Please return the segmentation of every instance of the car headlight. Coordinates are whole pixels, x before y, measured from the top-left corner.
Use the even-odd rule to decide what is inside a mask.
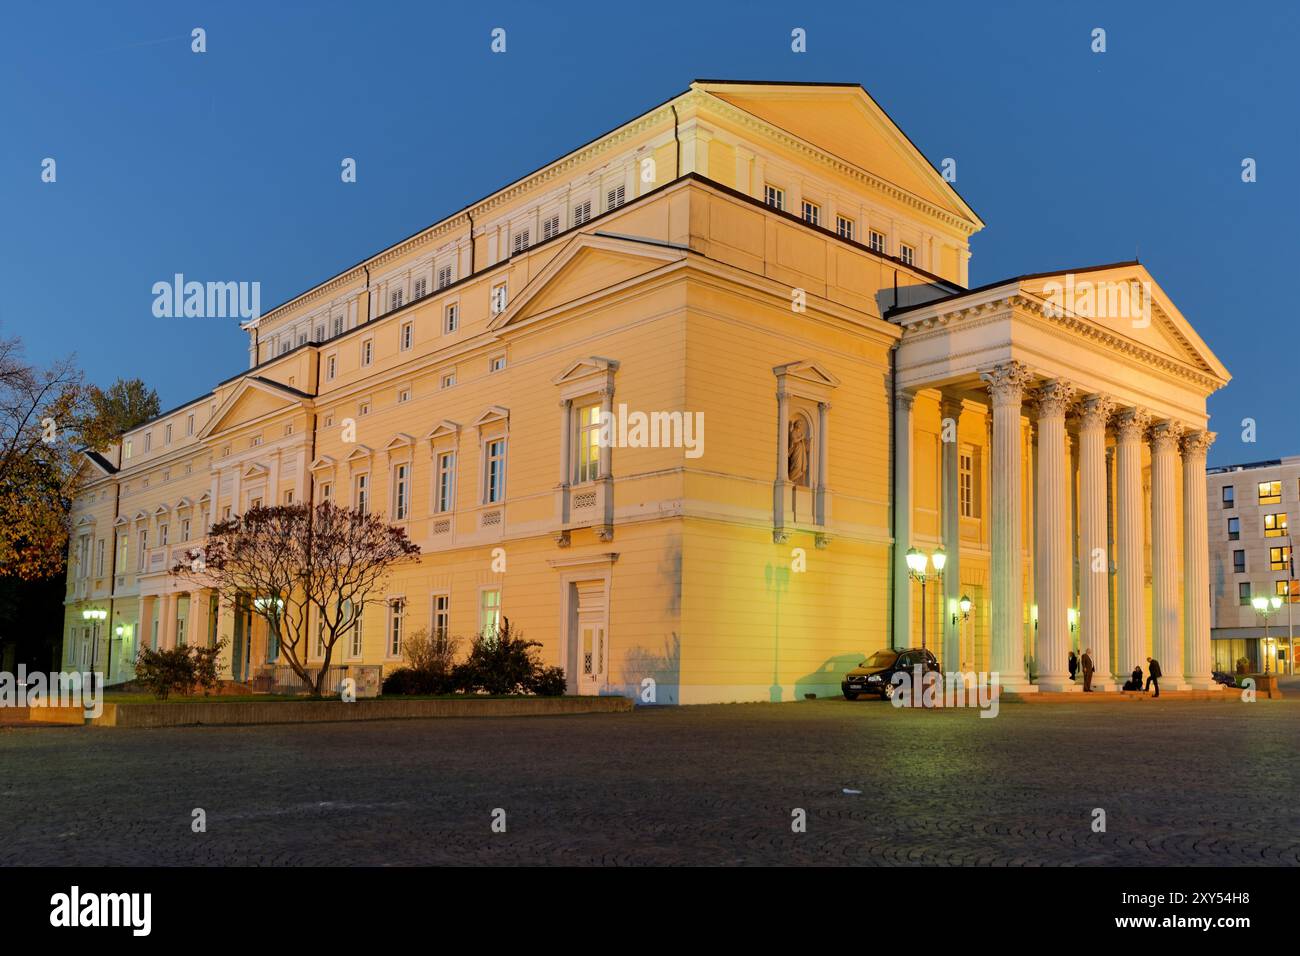
[[[880,675],[872,675],[868,677],[868,682],[879,682],[881,679]]]

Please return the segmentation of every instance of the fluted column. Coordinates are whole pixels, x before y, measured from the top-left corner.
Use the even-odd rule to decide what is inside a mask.
[[[1186,435],[1182,442],[1183,486],[1184,595],[1183,674],[1188,687],[1206,689],[1215,686],[1211,673],[1212,662],[1208,568],[1208,528],[1207,519],[1206,460],[1207,452],[1215,437],[1213,432],[1195,431]]]
[[[1146,671],[1146,631],[1144,619],[1144,544],[1145,512],[1142,483],[1142,455],[1143,435],[1150,417],[1143,409],[1125,409],[1116,416],[1117,450],[1117,490],[1118,506],[1116,562],[1117,572],[1117,660],[1114,667],[1118,675],[1129,674],[1136,665]]]
[[[899,391],[896,397],[894,412],[894,470],[893,619],[892,647],[903,649],[911,646],[912,583],[909,579],[905,556],[911,544],[912,491],[912,411],[915,397],[910,393]]]
[[[1175,422],[1166,421],[1153,426],[1151,436],[1152,580],[1153,656],[1160,662],[1164,684],[1172,690],[1186,686],[1183,676],[1181,610],[1178,600],[1178,582],[1179,578],[1176,458],[1182,426]]]
[[[1070,646],[1069,612],[1072,564],[1069,539],[1069,472],[1066,459],[1065,414],[1074,398],[1075,387],[1060,380],[1047,383],[1037,393],[1038,430],[1037,507],[1035,558],[1036,562],[1035,583],[1038,608],[1038,627],[1036,635],[1036,653],[1039,688],[1051,691],[1078,691],[1082,686],[1070,681],[1067,659]]]
[[[1093,688],[1100,691],[1114,689],[1110,652],[1109,553],[1107,538],[1107,457],[1105,443],[1107,422],[1115,407],[1111,399],[1103,395],[1091,395],[1082,402],[1079,430],[1080,459],[1079,532],[1080,650],[1089,654],[1095,666]]]
[[[993,411],[991,503],[992,521],[991,587],[992,647],[992,671],[999,674],[1002,688],[1014,692],[1030,692],[1038,690],[1027,681],[1024,664],[1022,544],[1021,407],[1024,390],[1031,378],[1028,368],[1017,362],[1009,362],[980,374],[988,384]]]
[[[943,636],[940,663],[946,672],[955,672],[961,670],[960,649],[960,635],[961,621],[958,605],[961,595],[959,453],[960,455],[959,426],[963,406],[960,399],[945,396],[941,403],[942,473],[942,545],[946,554],[946,563],[943,579],[943,599],[942,606]]]

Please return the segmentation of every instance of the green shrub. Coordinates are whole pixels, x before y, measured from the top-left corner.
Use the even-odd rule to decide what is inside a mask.
[[[382,685],[382,695],[387,696],[432,695],[445,695],[455,692],[455,687],[451,673],[435,673],[427,671],[419,671],[409,667],[403,667],[392,672],[384,678]]]
[[[567,688],[564,671],[561,667],[553,666],[540,668],[533,676],[530,688],[531,692],[539,696],[563,696]]]
[[[136,663],[136,679],[143,683],[158,699],[166,700],[172,692],[186,695],[194,685],[196,680],[194,662],[186,645],[160,650],[144,647],[140,649]]]
[[[552,693],[558,679],[550,672],[559,672],[558,682],[563,686],[563,673],[561,668],[548,668],[535,656],[540,643],[528,640],[503,617],[500,626],[490,633],[477,635],[472,642],[468,659],[453,669],[453,677],[456,687],[468,693],[484,693],[498,695],[537,693]]]
[[[228,639],[224,637],[213,647],[201,646],[192,646],[188,648],[193,660],[193,685],[203,690],[205,697],[218,688],[221,663],[220,657],[228,644]]]

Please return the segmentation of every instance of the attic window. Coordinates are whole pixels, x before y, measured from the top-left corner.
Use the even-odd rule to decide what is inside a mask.
[[[785,202],[785,194],[783,189],[767,184],[765,187],[765,204],[779,210],[783,210]]]
[[[543,240],[547,240],[557,235],[560,230],[560,218],[558,214],[552,216],[544,221],[543,226]]]
[[[625,203],[626,199],[626,191],[624,185],[620,185],[615,188],[608,191],[607,196],[606,209],[611,210],[617,208]]]
[[[452,280],[452,270],[451,266],[443,266],[438,269],[437,276],[437,288],[440,289],[444,288],[451,284]]]
[[[591,217],[591,201],[587,200],[583,202],[575,205],[573,209],[573,226],[577,227],[586,223]]]

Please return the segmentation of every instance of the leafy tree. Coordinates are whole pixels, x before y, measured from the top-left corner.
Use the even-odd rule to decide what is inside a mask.
[[[82,427],[82,439],[88,447],[102,451],[114,442],[123,433],[158,416],[160,412],[160,402],[157,393],[138,378],[128,379],[120,378],[106,390],[92,385],[88,391],[90,411]]]
[[[172,573],[215,588],[231,601],[242,595],[252,599],[252,610],[264,619],[290,667],[317,695],[321,695],[336,643],[354,628],[365,605],[381,601],[382,586],[396,564],[418,557],[419,551],[402,528],[389,525],[379,517],[323,501],[315,505],[299,504],[255,508],[212,526],[204,550],[195,549],[172,569]],[[324,656],[314,677],[306,668],[307,653],[318,632],[324,647]],[[320,631],[308,630],[313,617]]]

